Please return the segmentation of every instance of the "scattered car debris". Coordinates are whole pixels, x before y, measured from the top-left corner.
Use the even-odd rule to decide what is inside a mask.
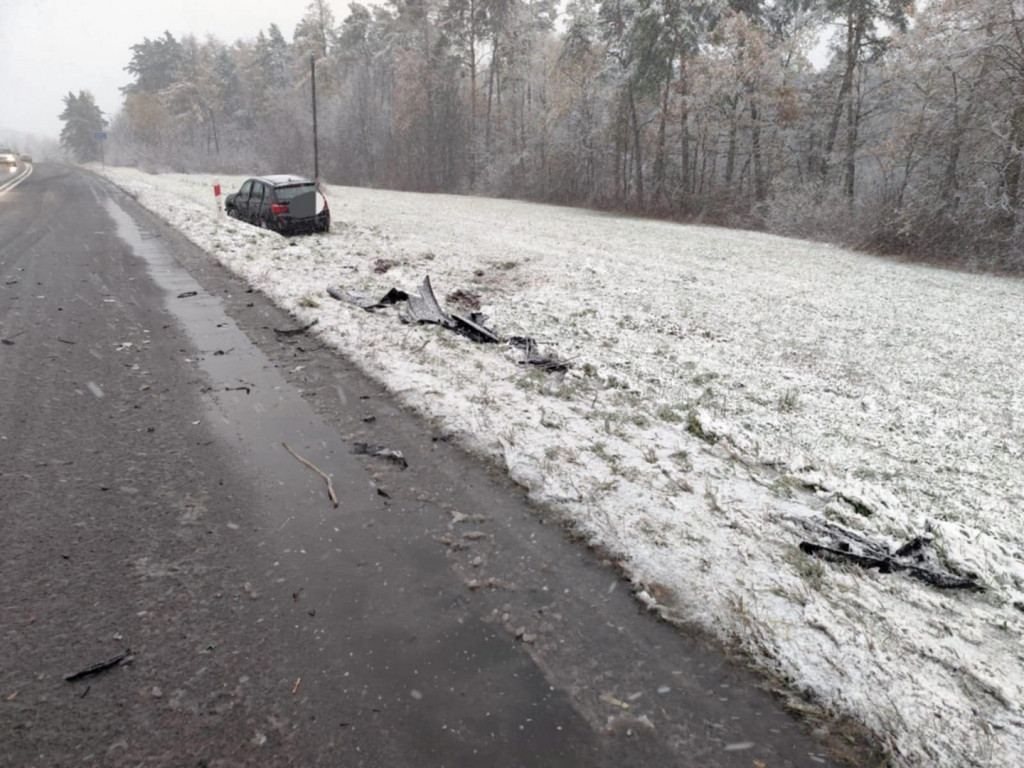
[[[198,295],[198,291],[187,291],[182,293],[177,296],[178,299],[193,297]]]
[[[455,328],[455,321],[443,311],[437,301],[432,289],[430,279],[428,274],[419,288],[419,296],[407,295],[406,306],[406,312],[402,317],[406,322],[431,323],[437,324],[450,328]]]
[[[550,356],[540,355],[537,350],[537,345],[533,338],[516,336],[509,339],[510,344],[523,350],[524,356],[519,362],[520,365],[530,365],[549,372],[566,372],[572,364],[568,361],[563,360]]]
[[[392,287],[380,300],[374,300],[360,293],[339,290],[328,286],[327,292],[331,297],[344,302],[349,303],[369,311],[385,307],[408,299],[408,294]]]
[[[225,387],[224,391],[244,391],[248,396],[251,392],[251,388],[248,386],[240,386],[236,387]]]
[[[467,315],[444,312],[436,298],[428,274],[418,288],[418,295],[414,295],[393,287],[378,301],[359,293],[328,287],[326,292],[333,298],[370,311],[405,301],[406,306],[400,314],[401,321],[409,323],[427,323],[440,325],[479,343],[508,343],[523,350],[524,355],[518,364],[532,366],[548,372],[565,373],[571,366],[571,362],[549,355],[539,354],[537,342],[530,337],[514,336],[506,339],[486,326],[487,316],[475,311]],[[479,307],[479,295],[459,290],[447,297],[467,306]]]
[[[378,445],[362,442],[356,442],[354,445],[354,453],[361,455],[367,455],[382,458],[396,464],[404,469],[408,467],[408,463],[401,451],[394,450]]]
[[[15,342],[11,339],[6,338],[2,338],[0,341],[3,345],[7,345],[11,346],[15,345]]]
[[[314,464],[298,454],[286,443],[282,443],[283,447],[294,457],[303,464],[323,478],[326,481],[329,497],[332,503],[333,507],[338,508],[339,502],[334,490],[331,476],[326,473]]]
[[[100,673],[114,667],[127,664],[134,660],[134,655],[130,649],[125,649],[123,652],[114,657],[74,673],[69,674],[64,676],[64,680],[68,682],[74,682],[89,676]]]
[[[829,521],[818,518],[806,518],[790,517],[793,521],[826,543],[817,543],[805,540],[799,543],[800,550],[810,555],[821,557],[829,561],[851,563],[866,569],[875,569],[884,574],[904,572],[909,576],[932,586],[943,589],[968,589],[984,591],[984,586],[975,578],[956,573],[942,566],[935,554],[928,547],[932,540],[930,531],[915,537],[892,552],[884,542],[873,540]]]
[[[461,334],[479,343],[500,343],[501,339],[492,331],[483,325],[487,317],[478,313],[474,313],[468,317],[452,313],[451,317],[456,325],[455,330]]]
[[[307,324],[298,328],[288,329],[281,329],[275,328],[273,329],[275,333],[283,336],[292,336],[304,333],[314,326],[318,323],[318,319],[315,319]]]

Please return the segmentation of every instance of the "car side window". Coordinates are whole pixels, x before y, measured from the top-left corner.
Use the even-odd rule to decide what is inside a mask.
[[[252,180],[247,180],[242,186],[237,196],[241,199],[247,199],[250,195],[253,183]]]
[[[265,193],[265,185],[254,181],[252,193],[252,201],[257,204],[261,204]]]

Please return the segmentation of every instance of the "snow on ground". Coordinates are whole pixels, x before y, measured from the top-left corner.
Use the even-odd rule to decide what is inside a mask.
[[[334,221],[330,235],[288,239],[216,215],[210,175],[148,175],[136,170],[107,168],[106,175],[304,323],[318,318],[317,333],[470,449],[501,464],[536,500],[559,512],[587,537],[620,558],[642,601],[672,620],[701,624],[834,712],[852,715],[870,727],[896,755],[896,765],[999,766],[1024,763],[1024,462],[1024,282],[893,263],[819,244],[510,201],[327,187]],[[396,307],[370,313],[326,296],[327,285],[380,297],[393,285],[413,292],[427,274],[442,305],[457,291],[478,296],[492,328],[504,335],[529,335],[574,365],[564,377],[519,365],[520,350],[476,343],[435,326],[401,324]],[[986,591],[941,590],[907,577],[813,559],[797,548],[802,539],[816,540],[800,522],[824,519],[896,547],[930,528],[940,564],[984,583]],[[237,189],[243,178],[220,178],[226,192]]]

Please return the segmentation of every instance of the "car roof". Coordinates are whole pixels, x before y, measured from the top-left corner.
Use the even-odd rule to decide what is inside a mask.
[[[312,180],[306,177],[289,174],[275,174],[271,175],[256,177],[253,179],[268,183],[275,187],[290,184],[297,184],[301,183],[314,184]]]

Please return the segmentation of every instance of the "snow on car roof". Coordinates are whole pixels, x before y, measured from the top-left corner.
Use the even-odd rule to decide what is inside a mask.
[[[313,184],[312,180],[306,177],[288,174],[275,174],[271,175],[257,177],[259,180],[264,181],[276,186],[293,183],[308,183]]]

